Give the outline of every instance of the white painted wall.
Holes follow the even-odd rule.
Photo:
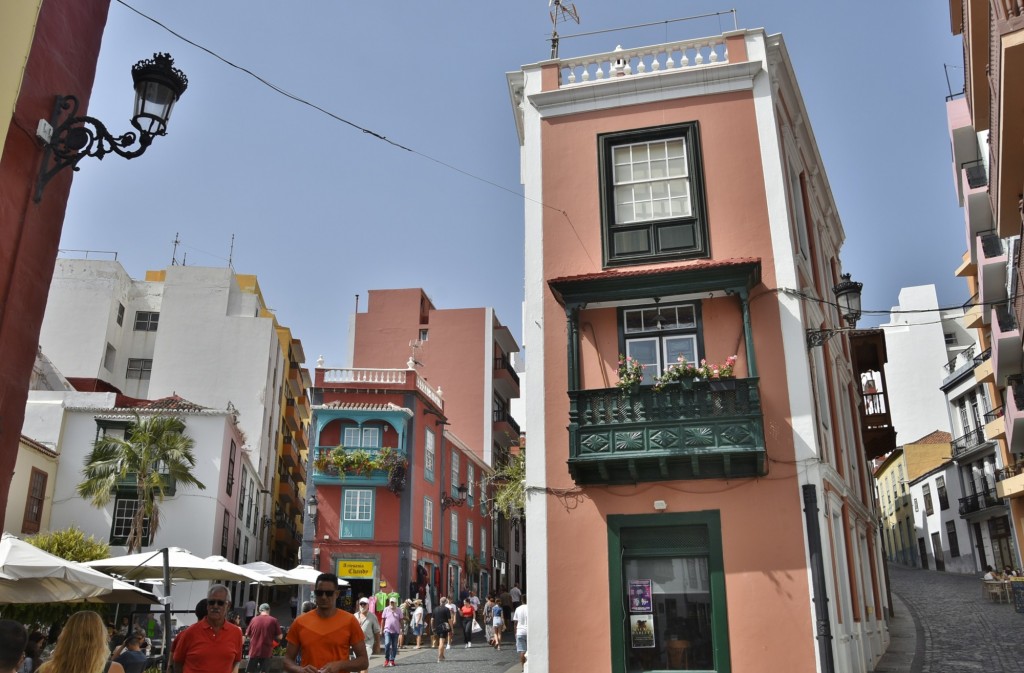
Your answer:
[[[893,307],[889,322],[880,325],[885,333],[888,361],[885,368],[888,401],[894,426],[897,432],[897,444],[911,443],[936,430],[948,431],[957,434],[950,426],[945,396],[939,388],[945,375],[943,368],[949,357],[945,343],[943,324],[936,322],[937,313],[895,313],[908,310],[936,310],[939,306],[934,284],[904,288],[900,292],[898,305]]]
[[[240,448],[239,437],[227,410],[215,411],[180,415],[186,424],[186,434],[194,440],[197,462],[193,475],[206,486],[205,490],[181,487],[161,503],[161,524],[156,536],[143,551],[156,550],[166,546],[182,547],[202,557],[221,553],[221,533],[226,509],[228,513],[228,558],[233,557],[239,482],[242,460],[240,449],[236,452],[235,481],[231,497],[226,492],[228,453],[232,437]],[[55,530],[74,525],[100,540],[109,542],[112,522],[113,500],[104,508],[96,508],[76,493],[86,457],[97,434],[96,416],[132,418],[132,410],[114,410],[114,395],[102,393],[67,393],[62,404],[54,404],[54,393],[34,393],[30,395],[27,415],[36,431],[49,437],[59,437],[60,457],[53,497],[50,527]],[[172,592],[174,609],[188,609],[204,596],[208,582],[175,582]],[[124,546],[111,546],[111,555],[118,556],[128,552]],[[191,623],[186,619],[178,623]]]
[[[240,290],[231,269],[177,266],[167,267],[165,282],[133,281],[118,261],[59,259],[55,268],[39,343],[45,352],[65,376],[104,379],[129,396],[152,399],[176,394],[198,404],[224,410],[230,401],[239,412],[239,423],[253,452],[251,457],[259,478],[268,484],[276,451],[272,438],[280,412],[280,387],[284,372],[284,360],[271,317],[258,317],[262,307],[258,295]],[[126,379],[128,358],[153,359],[153,368],[150,380]],[[159,328],[156,332],[134,331],[136,311],[160,311]],[[116,349],[117,354],[111,370],[103,366],[108,343]],[[126,307],[122,326],[116,323],[119,302]]]
[[[929,554],[928,565],[931,570],[936,570],[935,559],[936,554],[931,537],[932,533],[939,533],[942,545],[941,553],[944,560],[946,572],[972,574],[977,570],[967,522],[959,516],[959,499],[963,497],[957,465],[951,461],[944,464],[941,469],[933,470],[910,484],[916,534],[918,538],[924,537]],[[947,521],[955,522],[957,537],[958,556],[951,556],[950,543],[947,528]],[[940,476],[944,479],[947,493],[948,508],[943,511],[938,495],[938,480]],[[933,508],[933,514],[928,516],[922,489],[925,484],[929,486]]]

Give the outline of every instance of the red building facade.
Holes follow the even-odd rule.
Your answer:
[[[79,98],[81,114],[86,114],[110,0],[42,0],[39,10],[12,117],[0,123],[0,130],[6,135],[0,160],[0,342],[4,347],[4,357],[0,359],[0,476],[0,517],[6,508],[10,476],[14,468],[32,369],[71,184],[72,171],[61,172],[49,183],[40,203],[32,201],[43,150],[34,133],[39,119],[50,119],[56,96],[72,94]],[[0,10],[0,21],[4,21],[16,8],[10,7]]]
[[[384,581],[389,591],[397,591],[403,598],[418,596],[436,604],[438,597],[456,595],[466,586],[485,593],[491,587],[487,548],[491,522],[482,482],[489,473],[476,453],[449,431],[441,395],[413,370],[389,369],[331,369],[318,366],[315,374],[311,431],[310,471],[317,511],[312,534],[314,566],[325,572],[333,572],[350,583],[343,604],[351,610],[360,594],[371,596]]]

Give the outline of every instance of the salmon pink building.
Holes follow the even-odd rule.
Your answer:
[[[845,287],[839,255],[844,233],[783,38],[745,29],[713,37],[533,63],[507,75],[523,157],[526,238],[524,340],[531,347],[524,394],[531,431],[526,492],[531,671],[653,671],[681,669],[744,673],[872,670],[888,643],[885,596],[866,446],[877,452],[894,443],[891,426],[867,425],[857,366],[877,365],[884,352],[870,343],[851,341],[834,289]],[[567,626],[588,639],[582,649],[566,634]]]
[[[311,432],[313,503],[317,512],[311,532],[313,564],[323,572],[333,572],[348,582],[343,606],[352,611],[359,595],[373,596],[382,582],[405,598],[418,596],[434,606],[440,597],[456,595],[463,586],[479,590],[490,586],[490,521],[481,483],[489,472],[477,453],[446,428],[445,404],[438,391],[413,369],[327,368],[319,363],[315,373]]]

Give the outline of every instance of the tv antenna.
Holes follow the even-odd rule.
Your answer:
[[[176,232],[174,242],[173,240],[173,245],[172,260],[171,265],[173,266],[178,264],[176,256],[178,247],[180,243],[180,238],[178,232]]]
[[[423,366],[423,363],[416,358],[417,352],[422,346],[422,341],[418,339],[414,339],[409,342],[409,346],[411,350],[411,354],[407,364],[407,369],[413,369],[417,366]]]
[[[579,13],[574,3],[567,5],[563,4],[562,0],[549,0],[550,14],[552,25],[551,46],[551,51],[550,58],[554,59],[558,57],[559,36],[557,30],[558,23],[572,20],[578,25],[580,21]]]

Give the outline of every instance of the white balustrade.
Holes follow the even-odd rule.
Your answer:
[[[564,59],[560,61],[561,87],[577,86],[589,82],[627,76],[638,76],[657,72],[688,69],[719,64],[728,62],[728,54],[724,39],[720,38],[690,40],[631,50],[617,49],[611,52],[570,59]]]
[[[406,370],[402,369],[339,368],[325,369],[323,379],[325,383],[362,383],[385,384],[403,384],[406,380]]]
[[[437,407],[443,409],[443,404],[441,396],[439,392],[433,390],[433,388],[423,379],[417,375],[416,380],[417,388],[426,396],[433,401]]]

